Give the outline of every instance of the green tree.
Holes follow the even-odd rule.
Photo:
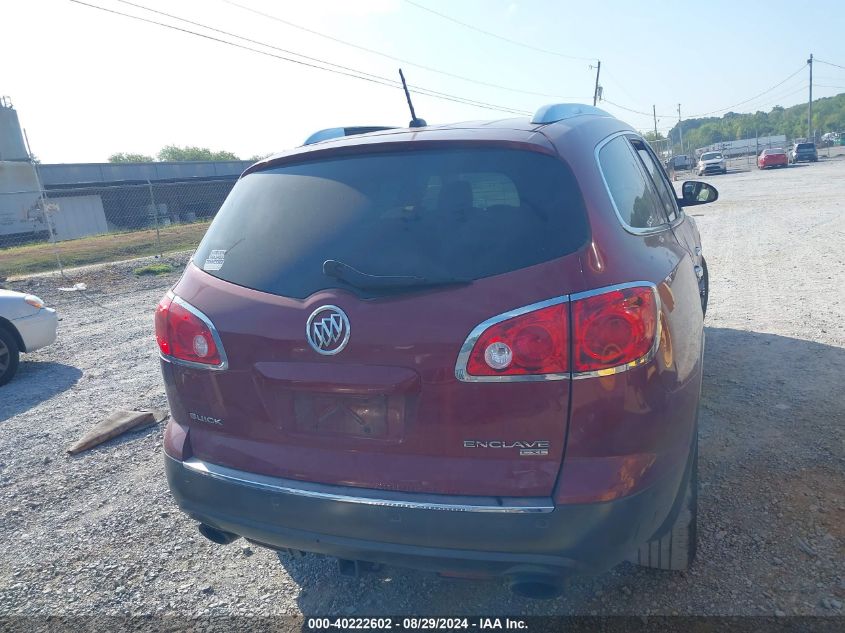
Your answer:
[[[694,148],[700,148],[716,143],[758,136],[785,135],[790,140],[807,136],[807,104],[799,104],[788,108],[775,105],[769,113],[760,111],[746,114],[730,112],[721,117],[690,119],[683,121],[683,131],[684,143]],[[813,129],[818,135],[828,132],[845,130],[845,93],[835,96],[815,100],[813,104]],[[679,138],[677,123],[670,132],[668,137],[676,144]]]
[[[154,162],[154,158],[147,155],[135,153],[124,153],[122,152],[113,154],[108,157],[108,162],[113,163],[133,163]]]
[[[161,149],[157,156],[160,161],[221,161],[240,160],[238,156],[231,152],[225,151],[213,151],[207,148],[188,146],[181,147],[172,145],[168,145]]]

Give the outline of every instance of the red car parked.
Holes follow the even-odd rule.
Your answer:
[[[590,106],[561,104],[540,109],[534,118],[391,130],[322,141],[261,161],[245,171],[213,222],[184,275],[156,309],[156,332],[172,416],[165,433],[166,473],[176,501],[209,539],[224,544],[241,537],[270,548],[318,553],[340,558],[343,572],[382,562],[457,575],[507,575],[517,593],[539,597],[556,595],[567,572],[600,573],[626,558],[659,569],[685,569],[695,555],[697,430],[708,279],[697,227],[682,207],[716,200],[717,190],[702,182],[685,182],[680,200],[648,144],[629,126]]]
[[[786,152],[782,149],[776,148],[774,149],[766,149],[761,152],[757,160],[757,165],[759,169],[763,169],[771,167],[788,167],[788,158]]]

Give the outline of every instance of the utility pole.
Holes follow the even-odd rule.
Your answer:
[[[812,53],[807,61],[809,67],[809,91],[808,114],[808,141],[814,142],[812,126],[812,95],[813,81],[812,77],[813,69],[813,54]]]
[[[600,87],[599,84],[599,80],[601,64],[600,60],[597,60],[597,68],[595,86],[594,91],[593,106],[596,106],[599,94]]]
[[[657,128],[656,107],[656,105],[653,105],[654,128],[655,142],[657,139],[658,133]]]
[[[679,135],[681,150],[682,154],[684,151],[683,143],[682,128],[681,109],[681,105],[679,102],[678,107],[679,126],[678,124],[679,131]]]

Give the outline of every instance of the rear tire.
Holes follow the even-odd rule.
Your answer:
[[[2,327],[0,327],[0,387],[10,381],[16,373],[19,362],[19,348],[15,336]]]
[[[698,490],[698,436],[696,427],[690,467],[690,473],[680,508],[669,529],[663,533],[663,527],[657,532],[662,535],[642,545],[629,561],[643,567],[671,571],[685,571],[693,564],[697,549],[697,512]]]
[[[709,274],[706,261],[702,256],[701,260],[701,264],[703,271],[702,277],[699,281],[699,290],[703,316],[706,316],[706,312],[709,298]]]

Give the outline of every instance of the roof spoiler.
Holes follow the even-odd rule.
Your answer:
[[[589,105],[573,103],[561,103],[557,104],[551,104],[543,106],[536,111],[531,121],[532,124],[549,124],[581,115],[590,115],[608,117],[613,116],[603,110]]]
[[[343,127],[329,128],[317,131],[308,137],[305,141],[303,145],[310,145],[321,141],[348,136],[368,133],[372,132],[388,130],[397,128],[390,126],[355,126],[353,127]]]

